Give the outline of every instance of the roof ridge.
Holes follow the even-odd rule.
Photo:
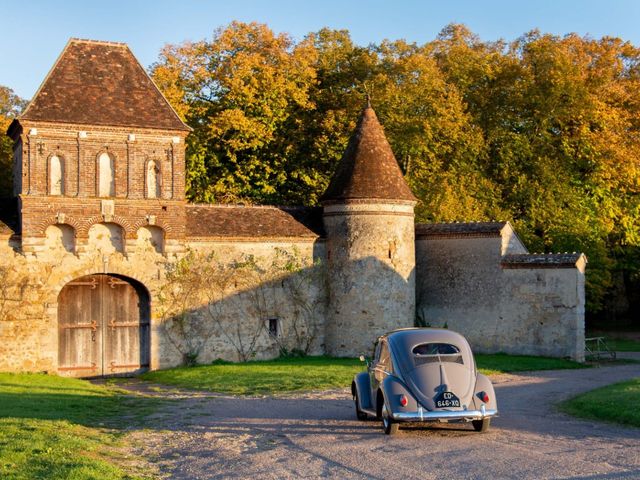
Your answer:
[[[220,208],[252,208],[275,209],[281,210],[285,209],[290,210],[314,209],[318,209],[323,207],[317,206],[295,205],[296,206],[282,205],[274,205],[252,204],[220,204],[198,203],[188,203],[186,207],[197,207]]]
[[[76,37],[71,37],[68,42],[79,43],[84,43],[95,44],[115,46],[122,47],[128,47],[127,43],[123,42],[108,41],[102,40],[88,39]]]

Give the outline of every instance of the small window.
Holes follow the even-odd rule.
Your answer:
[[[376,340],[374,347],[373,360],[374,362],[378,362],[379,360],[380,355],[381,343],[379,340]]]
[[[428,343],[415,346],[412,351],[414,355],[422,356],[433,355],[442,355],[459,354],[460,352],[459,348],[455,346],[450,344],[440,343]]]
[[[158,166],[155,161],[152,160],[147,163],[146,176],[147,198],[160,198],[160,189],[161,183],[160,170]]]
[[[115,196],[115,170],[113,158],[107,153],[103,153],[99,156],[98,163],[98,197],[111,197]]]
[[[269,319],[268,320],[268,331],[270,336],[274,337],[278,337],[280,332],[280,327],[279,323],[280,323],[278,318],[271,318]]]
[[[459,348],[455,345],[444,343],[427,343],[416,345],[412,350],[416,365],[434,362],[449,362],[463,364],[462,356]]]
[[[49,190],[49,194],[58,196],[64,194],[64,165],[61,158],[56,155],[50,156],[49,165],[49,177],[50,181]]]
[[[391,359],[389,349],[387,343],[383,341],[382,344],[380,352],[380,358],[379,362],[380,366],[388,370],[392,369],[391,368]]]

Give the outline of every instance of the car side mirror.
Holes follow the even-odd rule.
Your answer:
[[[359,358],[360,361],[366,363],[367,367],[369,366],[369,359],[363,355],[360,355]]]

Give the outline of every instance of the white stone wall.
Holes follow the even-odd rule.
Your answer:
[[[503,269],[500,264],[501,256],[507,253],[527,253],[509,226],[500,237],[423,238],[416,241],[417,315],[424,324],[437,327],[445,326],[466,336],[475,351],[489,353],[500,352],[572,358],[579,361],[584,361],[584,265],[572,268],[525,268]]]

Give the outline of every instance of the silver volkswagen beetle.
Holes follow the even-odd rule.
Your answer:
[[[491,418],[497,414],[497,404],[493,387],[488,378],[478,372],[469,344],[461,334],[445,329],[421,328],[410,328],[392,331],[380,337],[377,342],[373,359],[368,364],[367,372],[361,372],[355,376],[352,385],[352,393],[358,420],[365,420],[370,416],[381,419],[385,434],[396,434],[401,422],[470,422],[476,431],[485,432],[489,427]]]

